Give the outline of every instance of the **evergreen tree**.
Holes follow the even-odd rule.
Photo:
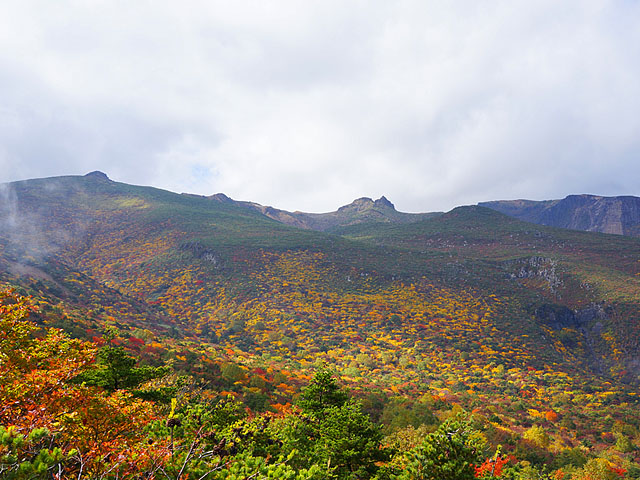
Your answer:
[[[92,386],[100,386],[111,392],[121,389],[132,389],[149,380],[166,375],[169,371],[169,367],[156,367],[146,366],[136,367],[136,359],[130,355],[121,347],[104,346],[100,348],[97,354],[97,362],[96,367],[83,373],[76,380]]]
[[[331,372],[325,368],[317,371],[311,383],[302,391],[301,398],[298,404],[305,413],[316,415],[323,413],[325,409],[332,407],[339,407],[345,404],[349,397],[345,391],[340,388]]]
[[[408,463],[404,471],[398,476],[396,480],[471,480],[475,478],[475,470],[474,466],[480,463],[484,446],[484,441],[477,431],[472,428],[469,421],[458,418],[445,421],[437,430],[426,437],[422,444],[410,452],[408,456]]]
[[[372,422],[369,416],[363,412],[361,403],[349,398],[349,394],[340,387],[330,371],[323,369],[317,372],[308,386],[304,389],[299,404],[303,413],[296,417],[291,417],[279,428],[283,439],[283,452],[290,452],[297,449],[300,453],[292,461],[297,463],[299,467],[309,467],[315,464],[324,467],[327,478],[350,479],[372,478],[378,470],[377,462],[386,460],[388,456],[387,451],[381,448],[382,434],[380,427]]]

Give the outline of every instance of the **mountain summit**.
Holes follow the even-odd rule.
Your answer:
[[[362,197],[355,200],[351,203],[343,206],[338,209],[338,212],[355,211],[362,212],[371,209],[378,209],[379,211],[388,210],[393,210],[393,212],[397,212],[394,205],[384,196],[383,196],[375,201],[368,197]]]
[[[109,181],[110,180],[108,176],[104,173],[100,171],[93,171],[91,172],[86,174],[85,177],[94,179],[105,180]]]

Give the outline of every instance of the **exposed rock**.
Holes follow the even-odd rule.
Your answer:
[[[369,209],[374,206],[374,202],[371,198],[367,197],[362,197],[355,200],[351,203],[338,208],[337,212],[356,211],[361,211]]]
[[[374,202],[374,205],[380,207],[386,207],[395,210],[395,208],[394,204],[389,201],[385,196],[382,196],[382,197]]]
[[[528,258],[508,261],[503,263],[504,267],[511,271],[508,276],[513,279],[520,278],[529,278],[540,277],[546,280],[552,293],[555,295],[558,293],[558,288],[562,286],[563,282],[557,272],[557,262],[549,258],[538,256]]]
[[[564,306],[555,304],[544,304],[535,309],[534,314],[535,318],[559,333],[564,344],[571,348],[575,347],[578,337],[583,344],[587,355],[586,359],[591,369],[601,374],[607,371],[609,362],[598,347],[602,342],[602,335],[605,329],[605,324],[608,320],[608,314],[601,304],[594,304],[582,309],[572,310]],[[577,338],[573,339],[565,336],[563,329],[570,329],[576,332]]]
[[[208,197],[206,197],[210,199],[222,203],[235,203],[232,199],[223,193],[218,193]]]
[[[197,241],[187,241],[180,244],[179,248],[184,251],[188,251],[196,257],[202,260],[212,264],[214,268],[218,269],[222,268],[222,262],[219,256],[212,250],[208,249]]]
[[[555,330],[560,330],[564,328],[575,328],[579,326],[577,315],[576,317],[576,312],[562,305],[550,304],[544,304],[537,308],[534,313],[535,317]]]

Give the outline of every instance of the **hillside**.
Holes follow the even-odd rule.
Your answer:
[[[333,234],[285,225],[245,205],[113,182],[100,172],[87,175],[23,181],[5,185],[1,210],[0,263],[3,281],[32,296],[41,307],[40,324],[63,327],[82,339],[102,338],[105,326],[117,326],[120,341],[151,365],[170,364],[176,372],[195,376],[206,391],[230,393],[256,411],[283,408],[321,365],[330,365],[389,432],[422,422],[417,412],[421,399],[475,412],[491,423],[486,434],[514,452],[527,451],[521,442],[522,433],[536,424],[545,429],[557,451],[583,446],[595,454],[611,450],[616,425],[637,423],[637,383],[640,372],[640,239],[566,230],[526,223],[483,207],[461,207],[441,215],[408,223],[370,222],[332,225]],[[547,461],[553,450],[546,445],[537,461]],[[381,199],[377,208],[391,208]],[[367,211],[371,201],[361,201]]]
[[[606,197],[591,195],[571,195],[561,200],[538,201],[524,200],[482,202],[478,205],[487,207],[528,222],[557,227],[578,230],[624,235],[636,236],[640,235],[640,198],[631,196]]]
[[[310,291],[321,292],[319,298],[346,293],[365,296],[356,301],[371,310],[373,300],[366,295],[424,282],[455,291],[472,288],[480,295],[514,295],[532,304],[548,303],[575,311],[606,304],[609,314],[606,326],[624,353],[616,360],[605,354],[595,364],[613,366],[623,360],[634,373],[638,349],[635,318],[620,318],[614,332],[613,318],[637,307],[638,242],[630,239],[558,230],[522,223],[477,207],[463,207],[436,218],[405,224],[362,223],[335,229],[341,236],[324,234],[283,225],[241,205],[115,183],[97,173],[82,177],[65,177],[14,183],[4,207],[4,230],[2,238],[6,277],[32,277],[44,284],[53,282],[63,292],[70,291],[61,280],[80,274],[96,288],[109,288],[146,306],[159,304],[158,313],[191,329],[206,320],[211,323],[210,309],[220,310],[220,302],[242,299],[253,303],[269,291],[277,298],[287,291],[304,293],[296,302],[310,302]],[[294,298],[278,300],[295,314]],[[221,330],[221,317],[207,328]],[[339,312],[319,314],[331,318]],[[528,316],[531,312],[525,310],[519,315]]]

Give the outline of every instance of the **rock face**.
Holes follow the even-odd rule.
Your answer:
[[[557,272],[557,261],[550,258],[536,256],[525,259],[521,259],[504,262],[503,266],[511,271],[508,277],[512,279],[521,278],[529,278],[538,277],[544,279],[548,284],[550,292],[556,295],[558,288],[562,286],[563,282]]]
[[[305,229],[330,232],[338,228],[357,224],[374,222],[383,223],[410,223],[440,215],[440,213],[410,213],[398,212],[392,202],[383,196],[376,200],[366,197],[359,198],[333,212],[323,213],[289,212],[251,202],[235,201],[223,194],[218,193],[209,197],[211,200],[226,203],[232,202],[238,205],[258,211],[268,217],[285,224]]]
[[[640,198],[631,196],[606,197],[591,195],[571,195],[561,200],[539,201],[522,200],[485,202],[478,204],[525,221],[550,226],[579,230],[634,236],[640,236]]]

